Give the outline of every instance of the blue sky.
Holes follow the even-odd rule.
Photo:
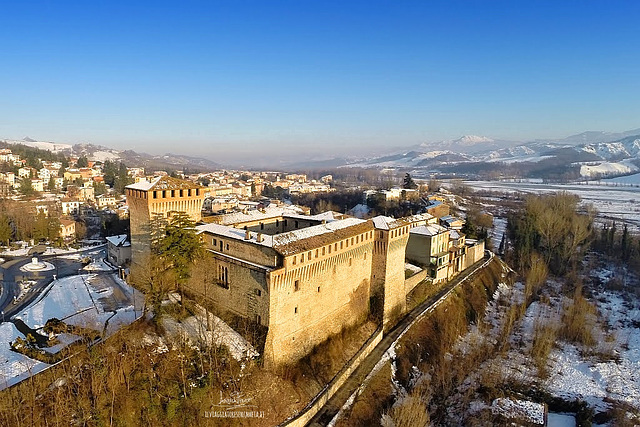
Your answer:
[[[154,153],[175,152],[198,155],[221,161],[295,155],[299,157],[371,151],[474,134],[509,139],[562,137],[588,130],[621,131],[640,127],[640,31],[640,1],[359,1],[255,1],[230,0],[194,2],[39,1],[3,3],[0,30],[0,138],[32,138],[72,143],[87,142]]]

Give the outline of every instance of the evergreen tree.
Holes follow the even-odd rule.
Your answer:
[[[115,184],[116,175],[118,174],[118,170],[113,162],[107,160],[104,164],[103,169],[103,175],[105,184],[113,188]]]
[[[86,156],[82,156],[80,157],[79,157],[76,163],[76,166],[79,168],[84,168],[88,167],[88,160]]]
[[[0,216],[0,241],[8,246],[10,242],[13,235],[13,230],[10,223],[9,218],[4,214]]]
[[[628,260],[630,256],[630,250],[629,239],[627,225],[625,222],[624,226],[621,239],[620,248],[622,254],[623,260]]]
[[[409,173],[406,173],[406,174],[403,180],[403,188],[406,189],[415,189],[418,187]]]
[[[31,196],[35,194],[35,191],[32,185],[31,178],[27,177],[21,179],[20,184],[20,191],[23,195],[27,196]]]
[[[47,240],[49,227],[48,221],[46,215],[41,210],[36,216],[36,220],[34,226],[33,234],[33,238],[37,241],[43,241]]]
[[[616,226],[616,222],[614,221],[609,231],[608,246],[608,250],[611,254],[614,251],[615,245]]]
[[[112,187],[117,194],[124,194],[124,188],[135,181],[132,178],[128,176],[127,169],[126,165],[124,163],[120,163],[118,167],[115,171],[115,177],[114,182]],[[109,184],[108,183],[105,175],[105,183]]]
[[[498,253],[499,255],[503,255],[505,253],[506,241],[506,233],[503,233],[500,244],[499,243]]]
[[[96,196],[104,194],[107,192],[106,186],[104,182],[94,182],[94,192]]]
[[[202,254],[203,248],[200,239],[196,233],[193,222],[186,213],[179,212],[174,215],[166,226],[164,232],[164,237],[160,239],[158,249],[161,255],[169,260],[175,272],[179,283],[184,283],[189,277],[189,267],[196,258]]]
[[[48,183],[48,189],[50,192],[54,192],[56,190],[55,179],[53,176],[51,176]]]

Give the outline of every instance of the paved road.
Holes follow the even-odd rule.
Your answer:
[[[457,286],[465,279],[476,271],[481,265],[487,261],[486,257],[464,272],[435,295],[429,298],[410,312],[390,331],[385,335],[381,341],[363,361],[343,385],[315,416],[310,420],[307,426],[317,427],[328,425],[347,401],[352,394],[364,383],[365,379],[390,347],[409,327],[416,319],[433,307],[435,303],[447,293]]]
[[[19,268],[31,262],[31,256],[25,257],[16,257],[6,262],[0,267],[2,274],[2,294],[0,297],[0,312],[4,313],[2,317],[3,321],[8,319],[21,311],[39,297],[47,286],[52,282],[54,273],[59,278],[77,274],[82,265],[79,261],[63,258],[65,254],[60,255],[45,255],[38,258],[44,260],[53,264],[57,269],[44,272],[34,278],[35,282],[22,298],[14,304],[14,298],[20,294],[20,289],[18,283],[25,274]],[[106,255],[106,249],[102,247],[98,248],[88,248],[81,253],[94,258],[104,258]]]

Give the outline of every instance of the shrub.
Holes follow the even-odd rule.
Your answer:
[[[595,320],[596,310],[595,306],[586,299],[583,294],[581,284],[575,288],[573,299],[565,308],[562,320],[563,325],[560,332],[560,336],[567,341],[581,344],[588,347],[595,346],[595,340],[593,334],[593,330],[595,326]]]

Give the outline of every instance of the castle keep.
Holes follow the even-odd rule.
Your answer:
[[[164,176],[150,181],[142,181],[130,185],[125,188],[130,215],[132,262],[140,262],[145,253],[148,253],[151,244],[152,222],[155,217],[167,218],[176,212],[184,212],[195,222],[201,221],[201,212],[204,199],[204,188],[192,182]]]

